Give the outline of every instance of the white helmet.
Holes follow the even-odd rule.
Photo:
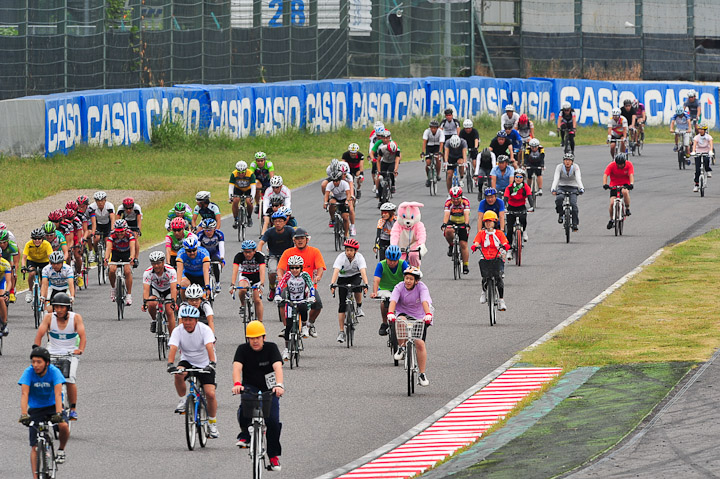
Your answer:
[[[378,129],[383,130],[385,129],[384,123],[383,122],[378,120],[374,124],[374,128],[377,132]]]
[[[100,201],[107,198],[107,196],[106,192],[102,191],[98,191],[93,196],[96,201]]]
[[[529,146],[532,147],[539,147],[540,145],[540,141],[536,138],[534,138],[529,141]]]
[[[278,187],[283,185],[283,179],[281,176],[278,175],[274,176],[270,179],[270,186],[273,187]]]
[[[195,299],[202,298],[204,292],[202,287],[198,285],[193,283],[186,288],[185,294],[187,298],[191,299]]]
[[[149,257],[150,263],[155,262],[164,261],[165,259],[165,253],[162,251],[154,251],[150,253]]]
[[[293,255],[295,256],[290,256],[288,259],[288,266],[302,266],[304,265],[304,261],[303,257],[298,255]]]
[[[690,90],[688,93],[688,97],[697,97],[697,92],[694,90]]]
[[[359,146],[357,143],[351,143],[348,148],[348,151],[352,153],[356,153],[359,152],[360,147]]]
[[[505,111],[509,111],[514,112],[515,110],[515,108],[513,104],[509,104],[505,107]]]
[[[527,178],[527,174],[525,170],[522,168],[518,168],[514,173],[515,176],[520,175],[521,175],[526,178]]]
[[[209,201],[212,194],[208,191],[199,191],[196,195],[196,201]]]
[[[612,111],[612,115],[613,117],[620,116],[621,114],[621,109],[619,108],[614,108]]]
[[[248,167],[247,163],[246,162],[241,160],[242,161],[238,161],[235,166],[236,170],[241,171],[246,171]]]
[[[460,137],[456,135],[452,135],[450,139],[448,141],[448,145],[453,148],[457,148],[461,145],[461,141]]]
[[[463,122],[463,128],[472,128],[473,126],[473,121],[470,119],[465,119]]]
[[[566,101],[564,101],[561,106],[561,109],[570,109],[571,107],[571,106],[570,102]]]

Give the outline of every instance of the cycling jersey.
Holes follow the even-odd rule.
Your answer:
[[[177,254],[177,261],[183,263],[183,275],[189,274],[193,276],[203,276],[203,264],[210,261],[210,257],[208,251],[202,247],[198,247],[197,252],[194,258],[190,258],[184,248],[180,249]]]
[[[683,106],[688,110],[689,115],[692,119],[696,119],[699,117],[699,113],[700,103],[697,98],[692,102],[688,100],[685,101]]]
[[[713,138],[708,132],[703,135],[697,134],[692,141],[697,142],[697,146],[695,150],[698,153],[710,153],[710,142]]]
[[[66,239],[73,236],[75,231],[75,225],[73,221],[68,219],[62,219],[56,227],[56,231],[62,233]]]
[[[263,211],[267,211],[270,207],[270,200],[272,196],[281,196],[284,200],[283,206],[291,208],[291,191],[287,186],[283,185],[279,193],[274,193],[272,187],[268,187],[265,191],[263,198]]]
[[[494,211],[499,216],[500,212],[506,211],[505,204],[502,199],[496,198],[495,202],[491,205],[485,198],[479,203],[478,210],[479,213],[483,213],[487,211]]]
[[[293,243],[294,229],[291,227],[286,225],[279,233],[274,227],[268,229],[263,235],[261,239],[268,247],[269,254],[273,256],[281,256],[286,249],[293,247]]]
[[[396,152],[394,153],[389,150],[389,145],[383,145],[378,146],[377,152],[380,158],[381,163],[394,164],[396,160],[396,157],[400,156],[401,151],[398,147]]]
[[[197,236],[200,243],[210,254],[211,258],[224,258],[225,254],[224,241],[224,235],[220,230],[215,230],[213,236],[207,236],[206,231],[201,231]]]
[[[488,151],[484,153],[482,151],[479,155],[479,160],[476,165],[475,176],[479,175],[482,168],[484,175],[488,175],[491,170],[495,166],[492,153]]]
[[[380,217],[377,224],[377,229],[381,231],[379,231],[379,239],[383,241],[390,241],[390,237],[392,228],[396,221],[396,219],[394,218],[390,220],[386,221]]]
[[[9,240],[15,243],[16,244],[18,243],[16,238],[12,232],[6,229],[5,231],[9,232],[8,233]]]
[[[12,266],[5,258],[0,258],[0,289],[4,289],[5,284],[4,284],[6,279],[5,275],[12,272]]]
[[[48,279],[48,285],[50,289],[59,290],[67,290],[69,287],[69,282],[74,280],[74,273],[72,269],[69,265],[65,264],[61,267],[60,271],[55,271],[51,264],[49,264],[42,269],[42,279]]]
[[[235,256],[233,260],[233,264],[238,265],[238,271],[240,276],[247,278],[250,283],[253,284],[260,282],[260,266],[266,263],[264,254],[256,251],[250,259],[247,259],[242,251],[239,251]]]
[[[112,251],[120,252],[122,253],[130,251],[130,244],[136,241],[134,233],[130,230],[126,230],[124,236],[120,237],[116,232],[111,233],[107,238],[105,242],[109,243],[108,248]]]
[[[608,123],[608,128],[611,128],[611,133],[614,138],[620,138],[624,135],[624,131],[628,126],[628,122],[624,116],[620,116],[620,117],[617,121],[615,118],[611,117]]]
[[[347,195],[350,189],[349,184],[345,180],[341,180],[337,186],[334,182],[329,182],[326,186],[326,192],[330,192],[330,197],[334,198],[338,201],[344,202],[347,198]]]
[[[45,374],[41,376],[37,374],[32,366],[27,366],[18,382],[19,385],[24,385],[29,386],[28,408],[32,410],[45,408],[55,406],[55,385],[67,383],[61,371],[54,365],[48,364]]]
[[[202,220],[207,219],[211,219],[215,220],[217,215],[220,215],[220,210],[217,204],[211,201],[207,206],[196,205],[193,211],[193,215],[199,215]]]
[[[688,131],[690,128],[690,115],[685,112],[680,115],[675,115],[672,119],[675,123],[675,129],[679,131]]]
[[[191,225],[192,217],[192,211],[188,205],[186,205],[187,209],[183,212],[181,216],[177,215],[174,209],[169,210],[165,224],[166,229],[170,229],[170,223],[174,218],[179,217],[183,218],[186,223],[186,229]]]
[[[97,225],[106,225],[110,223],[110,214],[114,213],[115,209],[113,204],[106,200],[105,207],[102,209],[99,208],[96,202],[90,204],[87,211],[90,213],[90,217],[95,216]]]
[[[608,164],[603,174],[610,176],[609,186],[613,187],[621,186],[630,183],[630,175],[634,173],[634,168],[632,163],[628,160],[626,163],[624,168],[620,169],[614,161]]]
[[[171,266],[167,264],[163,264],[163,271],[159,276],[154,272],[152,266],[146,269],[143,274],[143,284],[149,284],[151,288],[160,292],[164,292],[169,291],[172,283],[177,283],[177,274],[175,269]]]
[[[515,129],[520,135],[523,140],[528,140],[533,129],[534,125],[532,121],[528,120],[527,124],[522,125],[518,122],[515,123]]]
[[[554,175],[551,191],[556,191],[558,187],[575,187],[579,189],[584,189],[581,177],[581,173],[578,165],[572,164],[568,170],[563,163],[557,165]]]
[[[535,152],[529,147],[525,150],[525,154],[524,158],[527,165],[534,167],[545,167],[544,163],[545,155],[544,149],[541,145]]]
[[[572,127],[573,123],[573,119],[575,116],[574,108],[573,110],[572,108],[568,110],[563,110],[562,109],[559,115],[561,121],[561,125],[566,124],[570,127]]]
[[[248,169],[248,171],[254,174],[256,178],[256,181],[258,181],[262,184],[263,188],[269,187],[269,182],[271,177],[270,173],[274,173],[275,169],[272,161],[266,159],[263,167],[258,166],[256,161],[252,162]]]
[[[247,194],[252,186],[256,183],[256,177],[252,171],[246,170],[244,174],[240,174],[239,170],[234,170],[230,176],[229,183],[234,185],[236,191],[243,192],[241,193]]]
[[[510,142],[512,145],[514,151],[517,152],[523,147],[523,141],[521,136],[518,131],[513,129],[507,134],[507,138],[506,142]]]
[[[644,115],[645,111],[645,107],[643,103],[639,103],[637,108],[636,109],[636,115],[638,120],[642,119],[642,118]]]
[[[422,281],[418,281],[412,289],[408,290],[402,281],[394,287],[391,294],[391,301],[396,303],[395,313],[407,315],[416,319],[423,319],[425,312],[421,302],[432,303],[428,288]]]
[[[354,276],[360,274],[360,270],[368,268],[366,262],[362,254],[357,251],[352,261],[350,261],[345,252],[339,254],[334,262],[333,267],[335,269],[339,269],[339,277],[344,278]]]
[[[404,276],[403,272],[410,264],[406,261],[398,262],[398,264],[394,270],[387,265],[387,260],[382,260],[377,265],[373,276],[380,277],[379,290],[392,291],[397,284],[403,282]]]
[[[349,151],[345,151],[342,156],[341,159],[345,162],[350,166],[351,170],[357,170],[361,164],[364,159],[364,155],[358,151],[355,158],[352,157]]]
[[[480,138],[477,129],[473,128],[468,132],[463,128],[460,133],[459,137],[466,142],[468,149],[472,150],[476,149],[475,144],[475,140],[478,140],[478,146]]]
[[[64,329],[59,329],[57,318],[57,314],[53,311],[48,332],[49,339],[48,342],[48,350],[50,354],[61,355],[71,353],[76,349],[78,334],[75,327],[75,317],[76,313],[69,311],[66,325]]]
[[[463,139],[461,139],[461,143],[459,147],[455,148],[450,146],[446,144],[445,147],[448,157],[448,163],[455,163],[459,160],[463,158],[463,150],[467,150],[468,146],[467,142]]]
[[[26,258],[35,263],[49,263],[49,256],[53,251],[51,244],[44,239],[40,245],[41,246],[35,246],[32,239],[24,245],[23,255],[28,257]]]
[[[432,146],[438,146],[445,142],[445,134],[443,130],[439,128],[437,129],[434,135],[429,127],[424,131],[422,139],[427,141],[426,145],[429,147]]]
[[[632,125],[632,118],[633,116],[637,116],[636,113],[637,113],[636,109],[631,107],[629,110],[623,107],[622,109],[621,107],[621,114],[626,120],[628,125]]]
[[[182,244],[185,238],[189,237],[189,232],[184,230],[182,239],[177,239],[173,233],[166,234],[165,243],[165,247],[170,249],[170,256],[176,256],[178,251],[182,248]]]
[[[491,140],[489,147],[492,151],[496,157],[500,155],[505,155],[509,157],[510,153],[509,154],[509,149],[511,145],[511,141],[506,138],[504,143],[501,145],[499,142],[497,136]]]
[[[508,186],[505,191],[504,198],[507,202],[508,206],[516,208],[525,206],[526,198],[532,195],[530,187],[525,183],[518,184],[514,182]]]
[[[450,120],[444,119],[440,122],[439,129],[443,131],[444,136],[447,138],[457,134],[457,131],[460,126],[460,124],[457,119],[454,118]]]
[[[61,249],[63,245],[64,246],[67,246],[67,244],[65,236],[61,232],[56,230],[54,237],[51,241],[49,241],[53,250],[53,251],[57,251]],[[46,239],[47,241],[47,237],[46,235]]]
[[[507,186],[509,185],[511,180],[514,176],[515,169],[511,166],[506,166],[504,173],[500,170],[499,166],[494,166],[489,175],[496,177],[496,184],[495,188],[499,191],[504,191]]]
[[[276,294],[280,295],[283,289],[287,288],[288,294],[288,299],[295,301],[315,297],[315,289],[313,285],[311,277],[308,273],[303,271],[300,275],[295,276],[289,271],[287,271],[280,280],[276,288]]]
[[[444,206],[444,212],[450,212],[449,221],[450,223],[459,224],[465,224],[464,212],[470,210],[470,204],[468,199],[462,196],[459,204],[454,204],[451,198],[447,199]]]
[[[6,248],[2,249],[2,258],[8,261],[8,262],[12,262],[12,257],[18,255],[19,251],[17,245],[14,241],[8,241],[8,244]]]
[[[124,205],[121,205],[118,209],[117,215],[120,217],[124,217],[128,222],[130,224],[137,225],[138,218],[142,218],[142,213],[141,208],[138,204],[134,204],[132,210],[126,210]]]
[[[503,113],[501,116],[500,125],[500,129],[505,129],[505,124],[507,123],[511,123],[514,125],[519,119],[520,115],[516,112],[512,112],[512,116],[511,117],[506,114],[508,113]]]

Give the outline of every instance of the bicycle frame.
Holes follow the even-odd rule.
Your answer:
[[[345,302],[346,303],[345,314],[345,320],[344,324],[346,337],[346,347],[350,348],[353,344],[355,325],[357,322],[357,318],[356,314],[357,310],[357,305],[355,297],[355,293],[362,291],[365,295],[365,289],[364,285],[346,285],[336,284],[335,287],[347,290]],[[335,297],[334,292],[332,297]]]
[[[132,264],[129,262],[108,262],[108,266],[112,265],[119,266],[116,270],[115,276],[116,284],[115,286],[118,321],[122,320],[124,316],[124,310],[126,295],[127,292],[125,282],[126,282],[125,275],[125,266]],[[120,273],[117,272],[119,268]]]
[[[189,391],[186,397],[185,422],[186,428],[186,440],[188,449],[192,451],[195,446],[195,439],[199,437],[201,448],[206,446],[208,435],[208,423],[207,403],[202,388],[197,378],[197,374],[208,374],[208,372],[200,368],[190,368],[186,369],[179,369],[172,374],[182,374],[187,373],[185,380],[188,384]]]
[[[430,183],[429,187],[431,196],[437,195],[437,184],[439,180],[436,167],[440,159],[439,153],[433,153],[431,154],[421,155],[422,160],[426,161],[426,165],[428,168],[428,173],[427,178]],[[428,159],[429,161],[429,165],[427,165]]]
[[[296,300],[283,299],[281,303],[287,304],[290,308],[289,314],[287,315],[286,326],[287,327],[291,328],[288,337],[289,344],[290,362],[291,369],[293,368],[293,364],[299,368],[299,354],[304,348],[302,337],[300,333],[301,326],[299,313],[297,307],[301,304],[309,304],[308,299]]]
[[[265,443],[267,427],[265,421],[265,414],[269,412],[268,404],[271,405],[273,393],[270,391],[263,392],[259,391],[256,393],[247,392],[242,394],[241,399],[243,406],[243,417],[249,417],[251,421],[248,430],[250,437],[249,455],[253,464],[253,479],[260,479],[262,476],[262,471],[270,468],[264,463],[267,451]]]
[[[615,236],[622,235],[623,228],[624,224],[625,214],[625,208],[624,197],[622,191],[626,189],[624,186],[612,187],[617,191],[613,200],[613,217],[612,217],[614,225]]]
[[[407,374],[407,386],[408,396],[411,396],[415,390],[415,386],[419,380],[419,368],[417,358],[417,349],[415,343],[416,340],[421,340],[424,332],[424,321],[408,317],[397,317],[395,328],[399,343],[404,340],[405,354],[404,366]]]
[[[36,460],[35,464],[38,479],[54,479],[57,471],[57,465],[54,447],[54,442],[50,431],[54,429],[54,425],[48,421],[33,421],[28,425],[36,428],[36,438],[37,442],[36,449]]]
[[[155,336],[158,343],[158,360],[166,359],[169,348],[168,339],[169,341],[168,322],[165,306],[168,304],[175,304],[171,298],[167,298],[163,300],[156,298],[154,299],[144,299],[143,302],[146,306],[147,303],[156,303],[157,305],[155,321],[156,321],[156,331]]]
[[[254,319],[254,302],[253,291],[261,288],[260,284],[256,284],[246,288],[240,287],[235,287],[232,294],[232,299],[235,300],[235,291],[242,289],[246,290],[243,296],[238,295],[240,301],[239,310],[239,314],[242,320],[243,324],[244,336],[246,332],[247,324]],[[246,335],[246,342],[250,341],[249,340]]]
[[[394,325],[390,324],[388,326],[388,334],[387,345],[390,349],[391,354],[395,366],[399,366],[399,361],[394,359],[394,356],[397,351],[398,347],[398,342],[395,334]],[[387,312],[389,308],[391,291],[383,290],[379,290],[376,297],[374,299],[380,302],[383,306],[385,311]],[[385,317],[383,314],[382,316],[383,320]],[[381,309],[382,314],[383,309]]]
[[[247,219],[252,213],[252,209],[249,213],[247,210],[247,198],[253,198],[249,195],[232,195],[233,202],[235,198],[239,198],[238,211],[238,224],[237,228],[238,236],[238,241],[244,241],[246,234],[246,229],[248,225]]]

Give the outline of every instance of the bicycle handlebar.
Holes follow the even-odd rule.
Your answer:
[[[185,369],[179,368],[175,371],[171,372],[171,374],[176,375],[176,374],[193,373],[206,374],[210,374],[210,372],[206,371],[202,368],[189,368]]]

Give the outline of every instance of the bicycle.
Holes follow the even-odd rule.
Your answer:
[[[423,338],[425,329],[425,324],[423,320],[418,320],[408,316],[399,316],[395,322],[395,328],[398,341],[405,341],[404,347],[405,351],[404,365],[407,376],[407,391],[409,397],[415,392],[415,385],[419,383],[419,371],[415,341]]]
[[[690,131],[677,130],[672,134],[679,140],[680,140],[679,136],[682,135],[682,142],[679,141],[677,142],[682,145],[677,149],[677,154],[678,166],[680,170],[686,169],[686,165],[687,166],[691,164],[690,155]]]
[[[514,257],[516,266],[521,266],[522,255],[523,245],[523,229],[520,223],[519,218],[522,214],[527,214],[523,212],[506,211],[506,226],[508,222],[507,218],[511,216],[515,217],[515,220],[512,233],[514,241],[513,240],[512,250]]]
[[[265,419],[270,416],[273,392],[269,391],[263,392],[259,391],[256,393],[242,393],[241,398],[243,417],[251,419],[251,423],[248,428],[250,435],[250,439],[249,454],[253,464],[253,479],[260,479],[262,476],[262,471],[271,469],[266,464],[266,428]]]
[[[58,368],[66,379],[70,377],[71,362],[73,357],[73,353],[68,353],[66,354],[51,354],[51,363]],[[61,393],[63,412],[65,417],[70,418],[70,403],[67,388],[67,382],[63,382],[62,387],[62,395]],[[68,427],[70,427],[72,420],[67,420]]]
[[[482,201],[485,197],[484,196],[484,192],[485,188],[491,186],[491,181],[490,176],[486,175],[476,175],[475,179],[477,183],[478,191],[478,202]]]
[[[232,195],[231,198],[240,198],[238,210],[238,217],[236,218],[237,224],[237,238],[239,242],[245,241],[246,235],[246,230],[248,227],[248,214],[246,206],[246,202],[250,195]]]
[[[430,196],[437,196],[437,184],[439,179],[436,168],[436,163],[439,158],[439,154],[435,153],[436,154],[428,153],[430,154],[421,155],[421,159],[427,163],[428,160],[430,160],[430,165],[428,168],[427,179],[430,183],[429,186]]]
[[[451,187],[454,186],[461,186],[461,178],[458,171],[459,167],[457,163],[454,164],[452,179],[451,182]],[[448,162],[444,163],[442,169],[443,173],[446,173],[449,166]]]
[[[334,208],[333,225],[334,243],[335,251],[340,251],[343,247],[344,242],[346,238],[345,233],[345,227],[344,220],[340,211],[340,204],[335,203]]]
[[[207,294],[207,298],[211,305],[214,306],[214,302],[217,291],[218,282],[217,277],[218,279],[222,270],[222,262],[216,260],[210,262],[209,283],[210,289]]]
[[[253,290],[261,289],[261,285],[259,283],[246,288],[234,287],[232,291],[232,299],[235,300],[235,291],[239,289],[246,289],[245,296],[240,298],[239,314],[243,324],[244,335],[247,343],[249,340],[246,335],[247,324],[255,319],[254,303],[253,294]]]
[[[392,179],[389,177],[395,174],[391,171],[386,171],[385,174],[378,172],[378,196],[379,200],[378,207],[379,208],[385,203],[389,201],[392,196],[392,187],[391,189]]]
[[[628,185],[622,185],[624,186],[611,187],[615,194],[613,201],[612,218],[615,236],[622,235],[623,233],[624,221],[626,216],[625,211],[626,207],[625,206],[622,190],[627,189]]]
[[[94,236],[101,236],[100,240],[97,244],[97,250],[96,259],[98,279],[98,285],[106,284],[108,280],[108,274],[107,267],[103,260],[106,250],[105,239],[100,232],[96,232]]]
[[[560,129],[558,129],[558,134],[561,138],[561,145],[564,149],[563,153],[567,153],[570,152],[574,154],[574,137],[576,133],[576,129],[571,127],[568,123],[563,123]]]
[[[37,267],[31,266],[32,267],[27,267],[22,270],[24,281],[26,277],[26,272],[35,272],[33,283],[29,287],[32,295],[31,306],[33,313],[36,330],[39,326],[44,314],[44,301],[41,300],[40,293],[40,287],[39,278],[40,272]]]
[[[465,167],[465,175],[466,182],[467,192],[472,193],[474,192],[474,179],[472,174],[473,168],[472,169],[473,164],[472,160],[470,155],[469,155],[464,165]]]
[[[451,224],[446,227],[452,227],[454,231],[453,241],[452,246],[452,253],[451,257],[453,264],[453,274],[454,280],[459,280],[462,276],[462,261],[460,245],[460,241],[458,231],[467,227],[464,225]]]
[[[623,152],[622,146],[625,146],[625,152],[627,152],[627,138],[612,138],[608,143],[611,147],[611,158],[620,153]]]
[[[108,265],[115,265],[119,267],[116,270],[115,300],[117,305],[118,322],[124,318],[124,313],[125,301],[127,292],[124,267],[132,263],[128,262],[108,262]]]
[[[346,347],[349,348],[353,345],[353,341],[355,328],[359,322],[357,318],[357,304],[355,298],[354,293],[362,291],[364,296],[367,289],[367,285],[353,285],[331,284],[332,287],[345,289],[347,292],[345,302],[346,306],[345,311],[344,329],[346,337]],[[335,297],[335,293],[333,290],[333,297]]]
[[[209,434],[209,422],[207,410],[207,403],[202,388],[197,379],[199,374],[210,374],[202,368],[189,368],[187,369],[179,369],[171,374],[180,374],[187,373],[186,380],[189,386],[189,392],[186,397],[185,408],[185,426],[187,447],[190,451],[194,450],[197,438],[201,447],[205,448]]]
[[[82,289],[88,289],[89,270],[88,265],[88,254],[83,242],[83,243],[79,245],[75,245],[72,249],[80,249],[82,261],[82,267],[80,271],[80,276],[82,277],[83,287]]]
[[[565,233],[566,239],[566,243],[570,243],[570,237],[572,221],[572,214],[571,195],[578,195],[578,192],[566,191],[559,191],[556,193],[564,195],[562,206],[563,210],[563,225]]]
[[[537,208],[537,200],[539,188],[537,172],[541,172],[541,167],[526,166],[527,174],[530,180],[531,194],[528,198],[530,205],[533,209]]]
[[[483,257],[478,262],[482,277],[486,282],[486,298],[489,310],[489,316],[490,326],[495,326],[499,299],[499,294],[497,286],[497,278],[501,277],[502,273],[502,259],[499,252],[495,258],[489,259]]]
[[[157,303],[157,307],[155,320],[156,324],[156,331],[155,336],[157,341],[158,359],[161,360],[166,359],[169,348],[169,334],[167,317],[164,306],[167,304],[173,304],[172,298],[167,298],[163,300],[150,298],[142,300],[145,305],[152,302]]]
[[[35,427],[36,431],[36,439],[37,443],[36,452],[36,469],[38,479],[55,479],[58,466],[54,446],[54,441],[53,436],[50,431],[54,431],[54,425],[51,421],[45,420],[40,421],[33,421],[28,424],[28,427]]]
[[[295,367],[299,367],[299,358],[300,352],[304,350],[302,336],[300,333],[300,319],[297,307],[301,304],[307,304],[311,303],[307,299],[295,300],[284,299],[280,302],[290,305],[290,313],[287,318],[286,325],[291,328],[288,337],[289,344],[288,346],[288,350],[290,354],[290,366],[292,370],[295,363]]]
[[[701,197],[705,197],[705,189],[707,188],[708,180],[708,176],[707,171],[705,165],[706,161],[709,165],[710,157],[711,155],[707,153],[697,153],[691,155],[695,161],[700,163],[700,172],[698,178],[698,187]]]
[[[632,150],[632,155],[635,156],[636,151],[638,156],[642,156],[642,151],[644,144],[644,124],[638,121],[636,130],[637,132],[637,140],[633,144]]]
[[[398,343],[395,331],[394,325],[390,324],[388,328],[388,333],[387,346],[389,347],[392,358],[395,366],[399,366],[399,361],[393,358],[398,349]],[[375,299],[376,301],[380,301],[384,306],[384,310],[387,311],[389,307],[390,301],[391,291],[385,290],[379,290]]]

